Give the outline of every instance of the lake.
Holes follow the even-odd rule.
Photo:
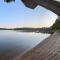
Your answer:
[[[20,32],[7,30],[0,30],[0,60],[11,60],[15,57],[16,57],[26,51],[30,50],[31,49],[41,42],[46,38],[51,35],[49,34],[38,33],[30,32]]]

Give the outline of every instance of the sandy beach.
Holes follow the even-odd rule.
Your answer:
[[[14,60],[60,60],[60,33],[56,32],[50,36],[42,42],[32,49],[23,55],[22,55],[16,59]]]

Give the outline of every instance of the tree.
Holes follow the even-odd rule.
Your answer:
[[[15,2],[15,0],[4,0],[4,2],[10,3],[11,2]]]
[[[33,9],[38,5],[42,6],[51,11],[55,13],[59,16],[60,16],[60,2],[59,2],[55,0],[21,0],[25,5],[25,6]],[[15,0],[3,0],[8,3],[13,2],[15,2]]]
[[[52,24],[52,29],[55,30],[55,31],[60,29],[60,19],[57,19],[53,25]]]

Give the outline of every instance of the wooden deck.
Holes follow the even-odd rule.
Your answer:
[[[21,57],[15,60],[60,60],[60,33],[56,33],[58,32],[55,33],[46,39],[41,43],[31,50],[25,54]]]

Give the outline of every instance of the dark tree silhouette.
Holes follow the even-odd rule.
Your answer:
[[[59,2],[55,0],[21,0],[25,5],[25,6],[33,9],[37,6],[39,5],[44,7],[49,10],[55,13],[59,16],[60,16],[60,2]],[[15,2],[15,0],[3,0],[8,3],[13,2]]]
[[[15,2],[15,0],[4,0],[4,2],[10,3],[11,2]]]

